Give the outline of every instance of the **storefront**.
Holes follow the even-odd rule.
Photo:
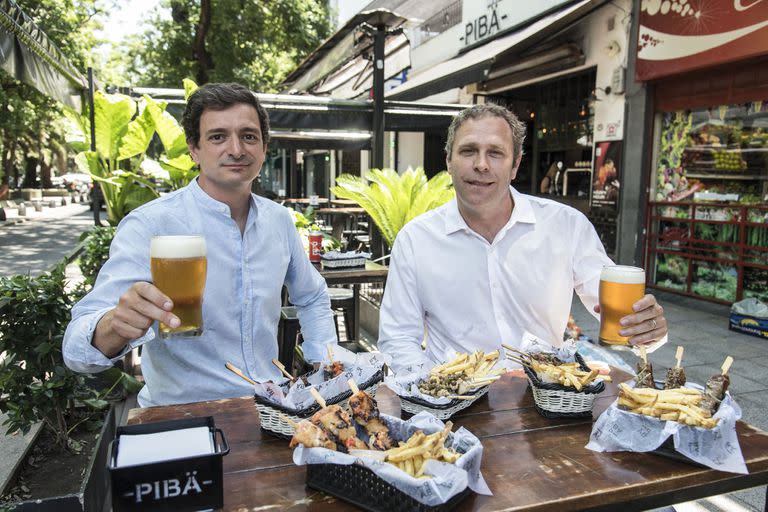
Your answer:
[[[653,91],[653,134],[647,148],[653,152],[647,224],[646,265],[650,286],[726,303],[753,296],[768,302],[768,4],[757,2],[744,4],[730,0],[718,0],[702,4],[701,11],[688,6],[664,12],[647,2],[640,11],[636,79],[648,82]]]

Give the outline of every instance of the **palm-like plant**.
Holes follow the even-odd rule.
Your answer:
[[[400,175],[393,169],[372,169],[365,178],[345,174],[338,177],[332,191],[338,197],[356,201],[368,214],[378,227],[389,247],[393,246],[396,235],[404,225],[417,216],[445,203],[455,196],[450,175],[444,171],[428,180],[422,167],[415,169],[410,168]]]

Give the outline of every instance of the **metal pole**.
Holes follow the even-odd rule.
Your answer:
[[[373,123],[372,130],[373,134],[372,149],[372,167],[380,169],[384,166],[384,131],[385,127],[384,118],[384,61],[385,57],[384,48],[385,39],[387,31],[385,25],[377,25],[373,33],[374,37],[373,74]]]
[[[95,89],[93,75],[93,68],[87,67],[88,89],[89,114],[90,126],[90,151],[96,152],[95,131],[95,112],[94,91]],[[94,224],[98,226],[101,225],[100,217],[101,199],[101,191],[99,183],[93,182],[93,188],[91,194],[91,206],[93,213]]]

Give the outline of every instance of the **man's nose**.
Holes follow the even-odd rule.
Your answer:
[[[475,161],[475,170],[480,171],[488,171],[488,164],[487,155],[483,152],[478,152]]]
[[[239,158],[243,156],[243,147],[242,143],[238,137],[232,137],[229,148],[229,152],[231,156],[235,158]]]

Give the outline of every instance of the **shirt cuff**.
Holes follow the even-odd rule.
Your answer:
[[[141,337],[127,343],[118,354],[109,358],[91,343],[98,323],[105,314],[114,308],[108,307],[92,315],[86,325],[86,341],[83,345],[82,361],[88,366],[97,367],[105,370],[111,367],[133,349],[155,338],[154,326],[148,330],[146,334]]]

